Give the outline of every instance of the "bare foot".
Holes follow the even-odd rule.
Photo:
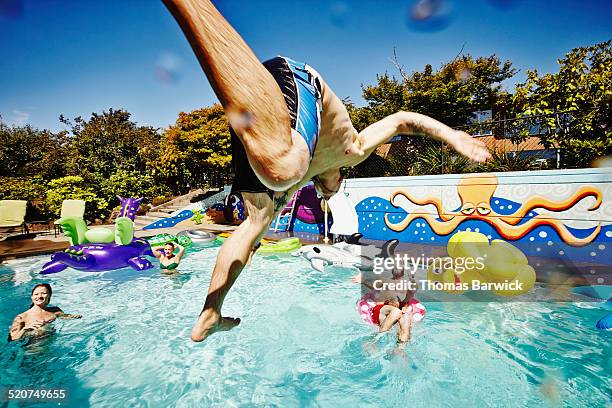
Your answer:
[[[392,350],[391,355],[394,357],[402,358],[406,358],[407,354],[405,350],[406,343],[398,343],[396,347]]]
[[[213,309],[206,309],[201,314],[192,329],[191,340],[195,342],[200,342],[206,339],[210,335],[218,331],[226,331],[231,329],[241,323],[239,318],[222,317],[219,312],[218,312]]]

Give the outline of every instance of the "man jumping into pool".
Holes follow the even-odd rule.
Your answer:
[[[484,161],[490,156],[485,146],[465,133],[456,131],[429,117],[412,112],[398,112],[375,123],[358,133],[354,128],[344,105],[313,68],[285,57],[276,57],[262,64],[241,37],[229,24],[209,0],[162,0],[179,24],[190,43],[216,95],[223,106],[232,128],[233,160],[235,175],[233,190],[242,194],[248,217],[225,242],[219,252],[202,312],[192,330],[191,339],[200,342],[215,331],[229,329],[240,323],[239,319],[221,317],[221,310],[224,298],[244,267],[274,217],[284,206],[294,191],[312,179],[318,191],[327,199],[338,191],[342,180],[339,168],[356,165],[366,159],[377,147],[399,134],[419,134],[441,140],[472,160]]]

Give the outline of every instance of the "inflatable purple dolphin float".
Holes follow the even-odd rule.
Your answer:
[[[69,267],[82,271],[91,272],[99,272],[113,270],[123,268],[128,266],[139,271],[150,269],[154,265],[143,256],[154,257],[149,243],[143,239],[134,239],[129,245],[121,245],[114,243],[91,243],[72,246],[67,249],[63,252],[57,252],[52,255],[51,261],[45,264],[40,273],[43,274],[51,274],[60,272]]]

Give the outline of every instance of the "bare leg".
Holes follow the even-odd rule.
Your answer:
[[[379,332],[385,332],[389,330],[402,316],[401,310],[393,306],[387,305],[382,307],[380,311],[380,315],[379,319],[381,322]],[[380,319],[384,316],[384,320]]]
[[[230,120],[234,117],[242,115],[250,116],[243,125],[234,127],[237,134],[243,144],[252,168],[263,183],[272,190],[283,191],[301,180],[307,171],[309,163],[309,153],[307,145],[297,132],[291,129],[289,112],[280,88],[272,76],[259,61],[252,51],[240,36],[223,17],[209,0],[163,0],[181,27],[191,45],[217,96],[221,102]]]
[[[412,327],[414,323],[412,313],[406,313],[399,319],[399,323],[400,327],[398,334],[398,340],[400,343],[404,343],[411,339],[411,335]]]
[[[224,243],[219,252],[212,275],[207,297],[202,311],[196,323],[192,329],[191,337],[192,341],[202,341],[209,335],[219,330],[228,330],[240,323],[240,319],[221,317],[221,309],[225,297],[242,270],[249,260],[254,246],[262,237],[271,222],[273,213],[273,202],[266,193],[243,193],[245,208],[248,214],[247,218]]]

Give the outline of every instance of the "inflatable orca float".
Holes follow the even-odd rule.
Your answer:
[[[310,261],[312,268],[323,273],[325,266],[331,265],[341,267],[356,268],[362,271],[371,271],[374,267],[374,259],[378,257],[386,258],[395,256],[395,250],[399,242],[397,239],[387,241],[379,248],[373,245],[365,245],[358,243],[363,234],[357,233],[350,236],[346,242],[339,242],[332,245],[319,244],[313,245],[307,245],[292,253],[293,256],[301,256]]]

